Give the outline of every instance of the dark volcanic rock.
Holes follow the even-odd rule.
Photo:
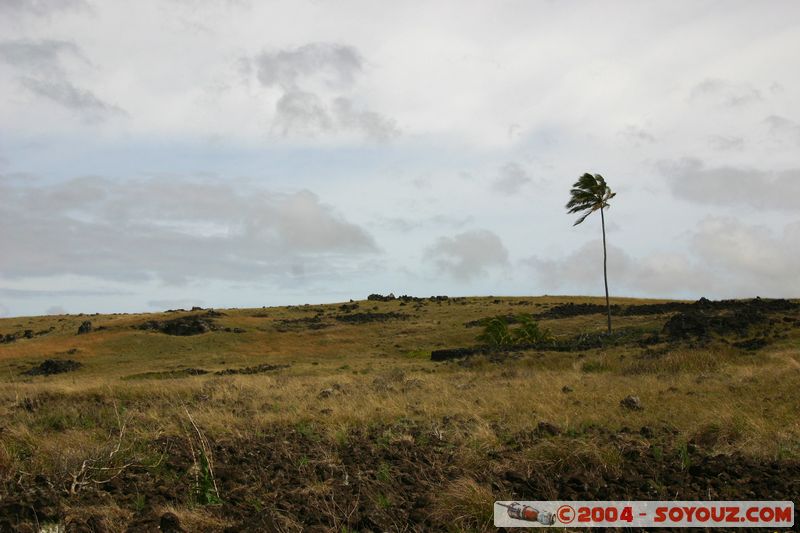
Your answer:
[[[83,366],[82,364],[73,360],[65,360],[47,359],[37,366],[23,373],[25,375],[33,376],[42,375],[50,375],[68,372],[76,370]]]
[[[375,293],[368,295],[367,300],[372,301],[383,301],[381,302],[393,301],[397,298],[395,296],[392,292],[388,295],[384,296],[380,294]]]
[[[141,330],[151,330],[156,331],[170,335],[181,336],[187,336],[203,334],[218,329],[212,320],[199,316],[187,316],[163,321],[151,320],[134,327]]]
[[[399,319],[407,319],[408,315],[402,313],[392,312],[383,313],[363,312],[361,313],[353,313],[342,315],[338,315],[334,317],[337,321],[348,323],[359,323],[380,322]]]
[[[283,364],[274,365],[270,364],[263,364],[255,366],[247,367],[236,369],[227,369],[215,372],[215,375],[232,375],[236,374],[245,375],[249,375],[278,370],[289,367],[289,365]]]
[[[182,533],[186,531],[181,527],[179,518],[173,513],[168,512],[162,515],[159,522],[159,528],[161,532],[168,533]]]
[[[77,333],[77,335],[90,333],[93,329],[92,322],[87,320],[88,321],[83,321],[79,327]]]
[[[754,351],[763,348],[768,345],[768,339],[761,337],[759,338],[754,338],[741,341],[733,343],[733,346],[742,349],[750,351]]]
[[[630,410],[642,410],[643,408],[642,404],[638,396],[629,395],[620,401],[620,406]]]

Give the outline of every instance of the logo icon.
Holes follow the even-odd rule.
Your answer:
[[[566,505],[562,505],[557,509],[556,515],[561,523],[566,524],[570,524],[575,518],[575,511],[572,506]]]

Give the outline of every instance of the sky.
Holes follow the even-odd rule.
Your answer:
[[[374,293],[472,295],[603,294],[601,225],[597,213],[578,226],[564,208],[572,184],[585,172],[602,174],[617,195],[606,213],[611,295],[666,298],[799,297],[800,288],[800,3],[793,1],[629,1],[625,2],[432,0],[403,2],[291,0],[0,0],[0,316],[71,313],[154,311],[186,307],[245,307],[345,301]]]

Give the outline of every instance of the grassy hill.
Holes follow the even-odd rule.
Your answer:
[[[159,531],[178,525],[186,531],[405,530],[491,530],[494,499],[796,499],[800,487],[800,303],[788,301],[689,302],[613,299],[615,335],[607,338],[601,299],[564,297],[514,298],[485,297],[366,300],[336,304],[242,309],[175,311],[154,314],[74,315],[0,319],[0,530],[36,531],[42,524],[59,524],[76,531]],[[484,348],[477,339],[489,319],[500,316],[513,327],[519,315],[531,317],[553,334],[548,342]],[[443,350],[445,361],[431,361],[431,352]]]

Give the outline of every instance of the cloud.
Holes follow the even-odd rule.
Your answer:
[[[668,294],[702,293],[711,288],[711,278],[706,275],[698,275],[694,267],[682,253],[665,253],[653,255],[643,259],[636,259],[632,257],[621,248],[614,245],[608,245],[608,273],[610,294],[662,296]],[[602,241],[596,240],[588,243],[569,255],[559,258],[543,258],[534,256],[525,260],[524,264],[533,269],[540,285],[547,292],[565,289],[569,292],[587,294],[601,294],[604,290]]]
[[[735,286],[741,294],[793,297],[800,295],[797,282],[800,277],[800,221],[786,225],[780,233],[764,225],[749,225],[731,217],[710,217],[703,220],[691,237],[691,251],[709,267],[723,276],[726,283]]]
[[[78,64],[89,65],[88,61],[76,43],[60,40],[44,39],[39,41],[27,40],[0,41],[0,62],[11,66],[16,70],[18,83],[32,94],[50,101],[77,113],[86,120],[97,121],[113,115],[121,115],[125,112],[117,106],[106,102],[89,90],[75,85],[67,71],[66,65],[77,60]]]
[[[265,86],[277,86],[288,92],[296,90],[301,86],[315,78],[332,87],[346,87],[352,85],[356,76],[362,71],[363,61],[355,47],[333,43],[311,43],[294,49],[270,51],[265,51],[255,56],[252,60],[259,81]]]
[[[50,306],[45,312],[45,314],[50,315],[63,315],[67,314],[67,311],[61,306]]]
[[[380,226],[391,230],[405,233],[417,230],[427,230],[431,228],[439,228],[444,227],[461,228],[474,222],[475,217],[471,215],[455,217],[441,214],[423,218],[415,218],[411,219],[398,217],[381,217],[375,222]]]
[[[155,279],[174,285],[195,279],[250,280],[293,274],[307,276],[334,274],[340,268],[350,268],[354,258],[378,251],[375,242],[365,230],[349,222],[307,189],[292,193],[276,193],[233,180],[218,182],[178,179],[161,179],[117,181],[98,177],[86,177],[50,185],[0,180],[0,218],[16,230],[0,233],[0,249],[14,251],[4,256],[0,271],[5,278],[29,278],[67,274],[74,274],[109,280],[129,281]]]
[[[800,293],[797,287],[800,261],[800,221],[787,225],[780,234],[762,225],[748,225],[729,217],[708,217],[700,222],[688,235],[685,250],[656,253],[641,257],[634,257],[618,246],[608,245],[608,275],[611,294],[655,296],[676,295],[694,298],[705,296],[718,298],[763,296],[778,297],[797,297]],[[602,242],[598,240],[588,243],[569,255],[559,258],[531,257],[523,262],[534,271],[545,292],[563,289],[573,293],[598,294],[603,293]]]
[[[60,40],[44,39],[38,41],[26,40],[18,40],[0,41],[0,60],[6,63],[25,70],[42,70],[57,71],[58,75],[63,74],[61,63],[61,58],[66,55],[83,59],[80,49],[72,42]]]
[[[400,134],[395,121],[380,114],[355,104],[349,94],[363,68],[363,60],[355,47],[332,43],[312,43],[293,49],[264,52],[250,59],[244,58],[244,65],[255,70],[257,80],[264,87],[277,89],[282,93],[275,104],[274,127],[285,136],[295,135],[313,137],[325,134],[352,133],[377,142],[386,142]]]
[[[491,268],[503,266],[508,264],[508,252],[501,240],[496,234],[488,230],[472,230],[450,237],[441,237],[432,245],[425,250],[425,258],[433,262],[443,272],[460,281],[467,281],[479,276],[486,275]]]
[[[50,100],[67,108],[83,113],[85,118],[95,120],[111,114],[125,114],[119,107],[107,103],[98,98],[95,94],[88,90],[79,88],[65,80],[43,80],[31,78],[21,78],[21,83],[34,94]]]
[[[65,11],[76,9],[84,9],[88,8],[88,4],[83,0],[0,0],[0,13],[4,16],[22,15],[27,14],[37,16],[50,16]]]
[[[499,175],[492,183],[492,189],[500,193],[508,195],[516,195],[526,185],[532,182],[532,180],[524,169],[516,163],[510,162],[500,168]]]
[[[707,79],[693,87],[690,93],[690,100],[712,100],[726,107],[740,107],[755,102],[763,100],[762,93],[749,83],[737,83],[720,79]]]
[[[390,119],[372,111],[355,109],[353,102],[350,99],[342,97],[335,98],[332,103],[333,113],[338,127],[344,130],[359,132],[367,138],[377,141],[385,142],[399,135],[399,131],[394,120]]]
[[[116,290],[97,290],[85,289],[87,290],[71,289],[48,290],[28,289],[0,288],[0,295],[11,298],[53,298],[75,296],[124,296],[133,294],[133,292]]]
[[[784,117],[776,115],[769,115],[764,121],[767,125],[769,129],[769,134],[773,137],[779,140],[787,140],[791,143],[800,145],[800,124]]]
[[[800,167],[776,172],[752,168],[727,166],[708,167],[700,160],[692,158],[685,158],[677,161],[663,161],[657,164],[657,168],[666,179],[671,191],[676,197],[696,203],[734,207],[744,205],[761,209],[796,210],[800,196]]]
[[[744,138],[736,136],[712,135],[708,137],[709,144],[714,150],[721,151],[742,151],[744,147]]]
[[[275,118],[276,124],[284,136],[294,133],[313,135],[332,130],[333,126],[333,121],[323,101],[315,94],[297,90],[293,90],[282,95],[276,104],[276,113]]]
[[[656,138],[649,132],[641,127],[633,125],[628,125],[618,133],[634,146],[639,146],[644,143],[648,143],[648,144],[656,142]]]

